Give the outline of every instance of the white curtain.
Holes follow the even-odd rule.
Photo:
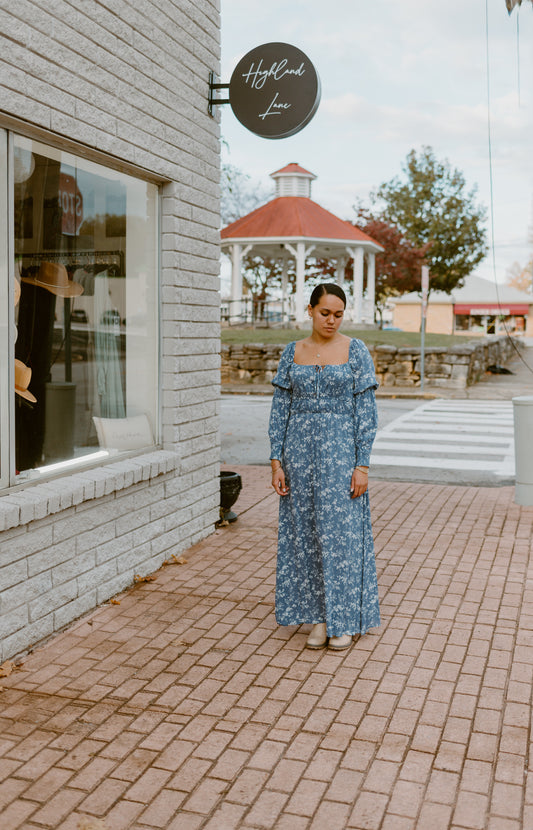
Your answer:
[[[113,308],[110,297],[108,275],[106,270],[95,275],[94,288],[94,331],[96,374],[96,389],[99,402],[100,416],[107,418],[121,418],[126,416],[121,370],[120,353],[120,330],[117,322],[116,326],[113,319]]]

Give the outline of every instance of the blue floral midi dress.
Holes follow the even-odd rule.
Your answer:
[[[365,345],[357,339],[351,339],[348,362],[344,364],[319,366],[294,364],[295,342],[290,343],[283,352],[273,381],[274,391],[269,424],[271,457],[281,461],[290,489],[288,495],[280,497],[276,586],[276,621],[281,625],[327,622],[327,636],[362,633],[380,624],[378,591],[368,492],[351,499],[350,484],[355,465],[368,465],[377,426],[377,413],[374,390],[377,386],[372,359]]]

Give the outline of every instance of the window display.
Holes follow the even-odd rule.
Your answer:
[[[157,285],[158,263],[158,191],[155,185],[17,135],[13,142],[15,296],[16,341],[14,345],[15,370],[14,467],[18,480],[37,477],[98,458],[125,449],[119,437],[122,430],[128,431],[128,420],[141,418],[145,429],[135,432],[143,446],[152,445],[158,436],[158,308]],[[117,420],[117,429],[105,432],[96,428],[105,419]],[[104,447],[103,434],[117,437]]]
[[[15,367],[13,363],[13,348],[10,344],[13,340],[13,295],[10,290],[8,278],[8,210],[0,210],[0,486],[5,486],[9,483],[10,433],[9,426],[14,395],[12,389],[15,382]],[[8,159],[7,132],[0,129],[0,200],[3,205],[8,205],[8,190],[7,183]],[[18,300],[15,292],[14,298],[15,306]]]

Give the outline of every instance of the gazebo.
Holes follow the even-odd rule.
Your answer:
[[[355,323],[374,323],[375,287],[375,254],[383,249],[375,240],[353,225],[329,212],[311,199],[311,183],[317,176],[294,162],[271,174],[276,186],[275,197],[269,202],[227,226],[221,231],[221,248],[232,260],[231,300],[234,307],[242,300],[242,258],[251,252],[263,257],[282,261],[282,306],[285,307],[288,286],[287,267],[289,259],[295,260],[296,284],[294,311],[296,322],[301,323],[305,318],[304,290],[306,261],[309,256],[336,261],[336,281],[342,284],[346,264],[353,259],[353,303],[347,314]],[[363,281],[365,256],[367,263],[367,279],[366,304],[363,303]]]

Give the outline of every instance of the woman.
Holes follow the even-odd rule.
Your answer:
[[[377,416],[374,391],[377,386],[372,360],[366,347],[361,341],[344,336],[339,331],[346,305],[346,297],[339,285],[318,284],[311,295],[308,312],[313,324],[310,337],[289,344],[283,351],[273,383],[275,387],[269,425],[271,449],[272,485],[281,498],[280,502],[276,588],[276,618],[279,625],[314,624],[305,646],[313,648],[347,649],[353,641],[353,635],[361,634],[380,623],[377,583],[368,495],[368,469],[370,453],[377,426]]]

